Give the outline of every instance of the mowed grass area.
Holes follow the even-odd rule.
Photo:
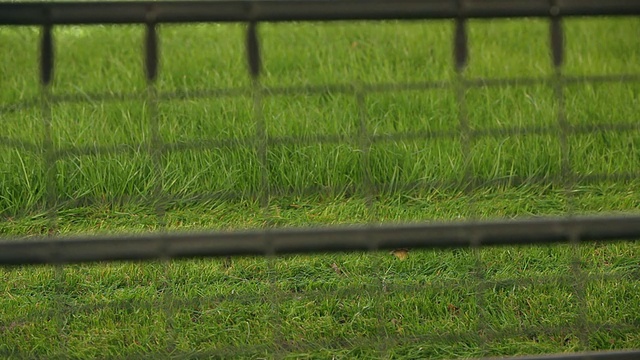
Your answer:
[[[55,28],[56,60],[54,95],[73,94],[84,101],[51,105],[51,140],[59,155],[49,187],[42,152],[45,128],[38,103],[38,29],[0,27],[2,130],[0,141],[0,234],[7,236],[48,234],[52,228],[45,201],[52,193],[58,205],[55,233],[72,234],[156,231],[162,223],[169,230],[240,229],[272,227],[481,219],[639,211],[639,180],[631,175],[640,173],[640,83],[569,83],[564,89],[566,119],[572,130],[563,141],[553,83],[469,88],[464,92],[471,141],[464,145],[456,88],[358,92],[370,85],[456,80],[451,52],[453,23],[446,21],[399,23],[263,24],[259,27],[263,57],[262,95],[258,106],[264,120],[263,133],[256,122],[253,96],[244,53],[243,25],[176,25],[160,27],[161,66],[158,79],[157,135],[166,148],[157,158],[151,153],[153,105],[146,96],[141,52],[144,29],[138,26]],[[0,356],[11,358],[57,357],[84,358],[182,357],[309,358],[446,358],[640,347],[640,246],[634,242],[603,245],[490,248],[479,251],[411,251],[405,262],[385,253],[339,254],[234,259],[231,265],[217,259],[162,262],[2,268],[0,305]],[[470,21],[470,59],[465,77],[552,77],[547,23],[540,20]],[[640,73],[639,19],[566,19],[566,74],[572,76]],[[289,86],[321,87],[329,83],[346,86],[283,95],[277,90]],[[232,94],[198,97],[206,89],[235,89]],[[594,125],[626,126],[626,130],[583,131]],[[160,187],[167,211],[161,220],[156,211]],[[97,94],[126,94],[121,102],[102,99]],[[267,183],[270,196],[266,209],[259,204]],[[8,104],[33,100],[35,105],[9,109]],[[267,139],[264,172],[259,141]],[[563,160],[575,176],[561,178]],[[181,94],[180,99],[163,99],[167,93]],[[620,179],[601,179],[607,173]],[[542,131],[517,131],[534,127]]]

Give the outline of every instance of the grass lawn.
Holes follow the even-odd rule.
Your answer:
[[[551,80],[465,88],[458,97],[452,54],[453,23],[446,21],[425,22],[260,24],[263,65],[259,91],[253,89],[245,64],[243,25],[164,25],[159,28],[161,56],[157,105],[147,96],[141,51],[144,28],[139,26],[55,27],[56,65],[52,96],[69,98],[51,103],[49,128],[43,120],[37,76],[39,29],[0,27],[0,187],[0,236],[7,237],[46,234],[83,234],[169,230],[229,230],[274,227],[506,218],[576,214],[637,213],[640,206],[640,82],[571,82],[563,87],[564,105],[561,109]],[[325,254],[268,258],[201,259],[164,262],[91,264],[54,266],[0,268],[0,358],[123,358],[172,356],[179,358],[455,358],[640,347],[640,243],[627,243],[490,248],[481,250],[412,250],[405,261],[386,253]],[[545,20],[469,21],[470,60],[464,78],[553,78]],[[562,73],[570,77],[640,73],[639,19],[566,19],[566,61]],[[44,161],[47,128],[57,157],[53,165]],[[425,81],[451,84],[437,89],[424,89]],[[460,104],[464,99],[467,121],[461,121]],[[58,204],[53,221],[47,203]],[[568,126],[557,119],[562,109]]]

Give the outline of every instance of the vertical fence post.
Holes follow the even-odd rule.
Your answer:
[[[148,150],[152,160],[154,185],[152,197],[160,229],[164,228],[164,219],[165,205],[163,199],[163,189],[162,162],[163,142],[160,133],[160,129],[158,109],[158,97],[156,85],[156,81],[159,61],[158,56],[158,43],[155,16],[152,9],[147,9],[147,22],[145,26],[145,66],[146,86],[148,109],[149,113],[148,118],[150,130],[150,141],[148,145]]]
[[[56,233],[57,213],[56,215],[57,199],[57,194],[56,175],[57,169],[56,165],[57,157],[54,144],[52,131],[52,102],[51,85],[53,77],[54,67],[54,50],[52,30],[52,25],[49,23],[43,25],[42,32],[40,62],[41,102],[41,113],[44,131],[43,136],[43,157],[45,174],[45,190],[46,188],[45,201],[49,222],[47,231],[50,236]]]
[[[468,190],[471,190],[472,183],[471,152],[472,136],[468,118],[466,102],[466,91],[467,87],[464,76],[464,71],[468,61],[468,52],[467,19],[462,15],[463,9],[463,2],[459,1],[459,6],[460,16],[455,20],[454,41],[454,63],[456,74],[456,97],[458,109],[458,118],[461,137],[462,154],[464,161],[464,168],[463,187]]]
[[[248,23],[246,37],[246,47],[249,73],[251,78],[251,86],[253,105],[253,113],[255,125],[256,149],[259,160],[260,168],[260,182],[259,199],[261,207],[265,209],[269,207],[270,187],[268,165],[268,137],[266,129],[266,125],[262,110],[263,102],[263,98],[262,87],[260,82],[261,64],[260,48],[257,32],[257,23],[253,21]]]
[[[159,52],[158,45],[157,26],[153,6],[147,10],[147,21],[145,25],[145,68],[147,101],[149,114],[148,118],[150,130],[150,141],[148,145],[148,151],[151,157],[154,184],[152,198],[157,218],[157,223],[159,230],[163,231],[166,227],[165,219],[166,205],[166,198],[164,192],[164,173],[162,165],[162,157],[164,149],[164,144],[160,131],[160,119],[158,107],[159,100],[156,83],[159,64]],[[169,249],[166,248],[161,249],[164,256]]]

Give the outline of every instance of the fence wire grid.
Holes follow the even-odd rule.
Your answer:
[[[640,359],[640,197],[640,121],[640,50],[620,44],[629,71],[566,71],[565,51],[572,57],[580,48],[567,41],[566,21],[605,16],[628,20],[629,30],[640,30],[640,1],[500,1],[270,1],[0,3],[0,41],[16,46],[4,51],[0,96],[2,177],[0,261],[4,286],[0,316],[0,357],[9,358],[474,358],[531,354],[518,359]],[[470,66],[484,51],[474,46],[473,26],[491,26],[498,17],[512,25],[525,21],[531,33],[530,57],[545,52],[551,67],[535,76],[476,76]],[[134,90],[93,89],[89,83],[63,84],[74,73],[90,74],[117,82],[118,67],[140,69],[117,59],[86,66],[79,58],[98,58],[63,35],[89,28],[126,43],[134,25],[141,33],[144,84],[133,77],[122,81]],[[269,42],[268,36],[288,31],[301,38],[311,54],[322,53],[326,42],[342,42],[371,61],[343,72],[319,61],[317,73],[336,71],[338,81],[300,78],[293,63],[278,64],[268,57],[298,43]],[[193,53],[174,61],[162,40],[184,23],[222,24],[243,37],[242,50],[223,38],[216,57],[224,58],[224,50],[242,54],[244,63],[228,61],[224,70],[206,72],[186,64],[207,46],[203,37],[180,38]],[[409,32],[431,22],[443,24],[445,51],[422,40],[410,44],[403,55],[422,72],[392,68],[402,79],[397,81],[369,69],[396,53],[376,57],[374,37],[348,37],[368,25],[367,35],[413,26]],[[28,78],[11,75],[12,58],[32,45],[37,26],[39,80],[31,89]],[[185,64],[180,86],[165,87],[162,76],[172,60],[174,72]],[[449,68],[431,67],[444,76],[432,77],[427,62],[446,52]],[[325,39],[321,30],[328,20],[348,29]],[[189,71],[205,83],[209,75],[216,86],[191,86]],[[504,62],[504,73],[511,73],[509,52],[487,62]],[[294,76],[273,82],[278,65]],[[227,70],[244,71],[244,79],[235,79]],[[19,48],[11,35],[23,31]],[[197,34],[213,34],[213,26]]]

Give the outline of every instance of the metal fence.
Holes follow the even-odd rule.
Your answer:
[[[119,260],[162,260],[167,268],[171,259],[247,255],[265,256],[273,273],[276,255],[352,251],[373,251],[406,248],[417,249],[472,248],[473,278],[451,286],[477,292],[479,325],[474,330],[441,334],[390,335],[380,324],[379,337],[374,339],[330,340],[294,345],[282,340],[283,319],[276,317],[273,344],[251,344],[250,350],[235,345],[181,354],[172,343],[164,354],[150,354],[188,357],[271,356],[275,357],[298,356],[322,348],[338,350],[359,345],[376,349],[390,358],[395,345],[434,342],[456,342],[469,336],[479,340],[481,349],[492,339],[539,332],[553,334],[569,329],[580,336],[583,350],[589,350],[589,334],[604,331],[621,331],[631,338],[640,328],[639,318],[612,324],[591,322],[586,315],[587,282],[605,279],[625,279],[637,285],[639,264],[633,260],[625,273],[589,274],[582,268],[580,250],[583,243],[640,239],[640,216],[635,212],[603,216],[582,216],[572,203],[573,193],[583,186],[605,182],[626,185],[632,193],[634,180],[640,178],[638,167],[612,172],[575,172],[570,157],[571,138],[592,133],[638,134],[638,119],[622,123],[570,123],[566,115],[566,87],[609,83],[639,84],[640,73],[576,76],[563,73],[565,44],[562,19],[583,16],[640,16],[640,1],[315,1],[274,1],[122,2],[70,3],[0,3],[0,26],[39,26],[41,30],[40,57],[40,95],[32,100],[0,105],[0,117],[23,111],[36,112],[42,119],[42,141],[31,142],[0,135],[0,147],[30,154],[41,159],[45,182],[40,204],[47,217],[42,236],[28,239],[3,239],[0,243],[0,261],[10,278],[18,265],[37,264],[55,265],[56,274],[62,274],[67,264]],[[262,84],[262,48],[258,28],[264,22],[363,20],[419,20],[448,18],[454,25],[453,52],[454,80],[438,81],[272,86]],[[118,154],[133,155],[132,146],[79,146],[59,143],[52,133],[52,113],[54,105],[95,101],[114,102],[128,100],[144,102],[148,107],[149,139],[141,147],[149,156],[151,170],[157,178],[146,197],[112,198],[106,202],[138,202],[155,207],[157,232],[136,235],[60,236],[57,221],[60,212],[79,205],[100,203],[100,198],[67,199],[57,191],[58,162],[70,158]],[[459,222],[408,224],[381,224],[373,221],[348,227],[278,228],[271,204],[278,197],[340,192],[359,195],[370,211],[374,211],[379,193],[455,188],[468,195],[489,187],[533,185],[552,185],[563,189],[568,210],[561,216],[527,219],[485,219],[473,214]],[[106,93],[90,94],[58,93],[51,90],[55,65],[53,29],[59,25],[138,24],[145,27],[144,54],[146,89],[141,93]],[[251,80],[249,86],[162,92],[156,84],[161,58],[157,28],[163,24],[195,22],[246,22],[246,58]],[[469,52],[468,19],[538,17],[549,21],[549,47],[554,71],[551,77],[473,78],[465,75]],[[561,328],[547,326],[492,329],[481,324],[486,312],[484,295],[491,286],[521,283],[541,284],[551,280],[570,285],[578,302],[577,319]],[[232,149],[249,148],[257,161],[257,188],[244,191],[223,190],[185,195],[168,192],[162,179],[164,155],[186,150]],[[251,99],[254,133],[245,138],[211,139],[172,143],[164,141],[159,130],[162,103],[179,99],[209,99],[243,97]],[[354,98],[358,119],[356,134],[299,136],[270,136],[263,110],[265,100],[274,96],[312,95],[341,94]],[[274,186],[270,177],[270,151],[275,146],[350,144],[361,154],[356,165],[359,183],[333,187],[307,183],[303,188]],[[385,183],[371,174],[372,148],[377,144],[440,139],[458,139],[463,164],[459,179],[439,179],[405,183]],[[454,130],[425,129],[376,135],[368,127],[366,100],[370,95],[404,91],[449,91],[454,93],[459,123]],[[474,126],[465,96],[469,89],[501,88],[510,86],[546,86],[552,90],[555,101],[555,124],[551,126],[532,123],[524,126],[481,128]],[[560,151],[559,170],[556,175],[491,177],[476,174],[471,164],[476,140],[529,135],[557,137]],[[478,254],[489,246],[569,244],[573,249],[570,273],[550,279],[485,279],[486,266]],[[168,231],[164,219],[167,209],[177,203],[238,201],[246,198],[259,202],[265,219],[264,228],[239,231],[186,233]],[[227,301],[264,301],[263,295],[239,297],[227,294],[215,299],[184,300],[169,291],[160,304],[170,319],[178,308]],[[370,288],[355,287],[315,293],[316,297],[331,297],[338,294],[405,291],[416,295],[435,284],[389,285],[378,278]],[[105,307],[152,307],[158,304],[123,303],[84,306],[81,310],[70,310],[63,300],[46,319],[67,317]],[[562,355],[558,359],[636,359],[640,354],[639,350]],[[3,357],[29,357],[25,352],[4,348]],[[267,300],[276,306],[286,297],[279,291]],[[0,324],[0,334],[12,330],[12,323]],[[67,357],[64,339],[57,356]],[[173,332],[170,323],[164,331]]]

